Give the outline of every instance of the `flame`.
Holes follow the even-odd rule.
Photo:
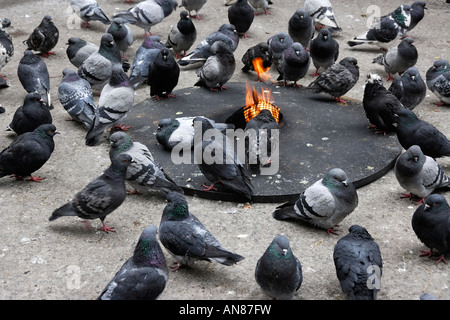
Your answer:
[[[271,95],[271,90],[261,88],[261,96],[257,93],[254,87],[250,87],[250,85],[246,82],[246,103],[244,109],[244,115],[246,122],[250,121],[253,117],[257,116],[262,109],[268,109],[272,114],[276,121],[279,122],[280,109],[276,106],[272,104],[273,100],[272,93]]]
[[[258,81],[266,81],[271,79],[270,73],[268,72],[270,68],[271,67],[264,67],[263,64],[263,60],[261,57],[257,57],[253,59],[252,62],[254,69],[258,76]]]

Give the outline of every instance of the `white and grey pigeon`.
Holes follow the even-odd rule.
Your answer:
[[[410,31],[417,26],[418,23],[424,18],[425,12],[424,10],[427,9],[426,4],[424,1],[415,1],[411,6],[411,20],[410,24],[408,28],[408,31]]]
[[[450,66],[447,60],[443,59],[437,59],[429,69],[427,70],[426,75],[426,84],[429,90],[433,92],[434,88],[434,84],[439,77],[448,72],[450,72]]]
[[[399,100],[403,105],[405,107],[412,110],[423,101],[426,95],[427,88],[425,82],[422,78],[419,71],[416,67],[410,67],[400,76],[395,77],[389,89]]]
[[[299,87],[301,85],[296,82],[304,78],[308,71],[311,61],[310,55],[302,45],[298,42],[294,42],[284,50],[280,58],[277,66],[277,70],[279,74],[277,81],[284,81],[284,86],[288,86],[288,82],[293,82],[293,86]]]
[[[111,23],[110,19],[105,14],[96,0],[70,0],[70,5],[73,10],[78,17],[83,21],[82,27],[90,27],[90,21],[99,21],[106,25]]]
[[[166,287],[169,275],[166,259],[157,238],[157,227],[153,225],[149,225],[143,230],[135,247],[132,257],[128,258],[111,280],[102,291],[97,300],[155,300],[159,297]]]
[[[71,118],[73,120],[80,123],[88,130],[92,127],[95,116],[95,111],[96,107],[92,91],[89,82],[79,76],[76,71],[67,68],[63,70],[63,77],[58,87],[58,97],[60,102]]]
[[[200,17],[199,12],[203,7],[206,4],[207,0],[182,0],[180,5],[178,6],[183,7],[188,11],[191,18],[194,17],[198,20],[202,19],[201,18],[201,15]],[[191,14],[194,10],[195,14]]]
[[[400,155],[395,162],[394,170],[395,176],[398,182],[408,193],[402,194],[402,198],[419,198],[421,202],[433,192],[439,189],[446,188],[450,188],[450,177],[446,175],[442,166],[439,164],[431,157],[424,155],[420,147],[416,145],[413,145]]]
[[[267,15],[270,14],[269,7],[269,5],[271,5],[274,3],[270,0],[248,0],[248,1],[252,6],[255,10],[255,15],[263,14]]]
[[[99,50],[99,46],[95,44],[78,37],[71,37],[68,39],[66,53],[69,60],[76,68],[79,68],[88,57],[93,54]]]
[[[328,0],[305,0],[304,7],[307,13],[315,19],[315,22],[318,28],[324,27],[328,27],[333,34],[342,30],[337,23],[336,19],[331,2]]]
[[[441,106],[450,104],[450,67],[448,61],[443,59],[437,59],[433,64],[426,72],[426,82],[427,86],[435,95],[440,101],[435,104]]]
[[[296,42],[301,43],[303,47],[307,50],[309,50],[311,40],[313,39],[315,31],[315,22],[314,18],[309,15],[304,9],[298,8],[291,17],[288,22],[288,33],[295,43]]]
[[[290,46],[294,43],[293,39],[285,32],[279,32],[274,35],[270,37],[267,41],[269,48],[269,55],[271,56],[273,64],[278,64],[284,50]]]
[[[319,69],[327,69],[336,62],[339,56],[339,44],[333,37],[331,33],[328,28],[322,28],[316,38],[311,41],[310,48],[309,52],[314,65],[316,69],[315,73],[312,74],[312,76],[319,76]]]
[[[418,59],[418,55],[417,48],[413,45],[414,39],[410,37],[405,37],[397,46],[389,48],[387,52],[384,53],[373,59],[373,63],[376,63],[383,66],[386,73],[388,73],[388,80],[394,80],[391,76],[397,73],[400,75],[404,73],[408,68],[413,67],[416,63]]]
[[[12,39],[10,35],[7,30],[7,28],[11,26],[11,21],[7,18],[2,18],[0,21],[1,26],[0,31],[0,72],[4,66],[10,61],[14,54],[14,47]],[[0,74],[0,78],[1,78],[6,81],[4,76]]]
[[[264,293],[273,299],[284,300],[289,300],[293,298],[295,294],[300,288],[303,281],[302,266],[300,261],[294,254],[290,246],[289,239],[283,235],[277,235],[257,262],[254,275],[256,281]]]
[[[56,53],[51,51],[55,47],[58,42],[59,38],[59,31],[50,15],[45,15],[38,26],[34,29],[27,39],[22,42],[27,46],[28,50],[38,51],[44,58]]]
[[[165,45],[168,48],[172,48],[176,55],[176,58],[180,58],[186,55],[187,52],[192,46],[196,40],[197,36],[197,31],[195,26],[191,19],[187,10],[182,10],[180,13],[180,18],[176,25],[173,26],[168,35]]]
[[[238,0],[228,8],[228,19],[229,23],[235,26],[236,31],[239,36],[245,38],[247,37],[246,33],[250,28],[253,22],[255,14],[254,8],[249,4],[247,0]]]
[[[126,180],[136,191],[148,193],[156,190],[166,193],[173,191],[184,193],[184,192],[164,170],[163,168],[154,158],[148,147],[141,143],[136,141],[132,141],[129,135],[121,131],[113,133],[110,137],[110,149],[109,153],[110,159],[112,159],[123,153],[127,153],[132,157],[134,161],[127,169]]]
[[[327,233],[336,233],[335,227],[339,223],[346,217],[354,211],[358,204],[358,194],[353,184],[348,178],[347,174],[341,168],[333,168],[327,172],[324,178],[318,180],[303,191],[297,200],[290,201],[277,207],[272,216],[277,220],[283,220],[292,219],[306,222],[318,228],[327,230]]]
[[[119,18],[114,18],[111,24],[107,29],[106,32],[111,34],[118,48],[122,53],[122,57],[125,58],[125,53],[132,44],[134,40],[131,28]]]
[[[349,300],[377,300],[377,295],[381,288],[381,281],[383,266],[381,251],[379,246],[367,230],[366,228],[358,225],[352,225],[349,229],[349,233],[338,240],[334,247],[333,254],[333,259],[337,277],[340,283],[342,291],[348,295]]]
[[[214,236],[189,209],[188,203],[183,195],[177,192],[171,192],[166,196],[167,204],[163,211],[159,228],[159,239],[162,244],[177,261],[169,267],[173,269],[189,266],[193,261],[198,260],[210,261],[213,260],[226,266],[231,266],[244,259],[244,257],[232,252],[224,247]]]

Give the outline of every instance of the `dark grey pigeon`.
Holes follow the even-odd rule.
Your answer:
[[[315,22],[314,18],[309,15],[304,9],[300,8],[295,11],[295,12],[291,17],[288,22],[288,33],[294,42],[298,42],[302,44],[303,47],[307,50],[309,50],[311,40],[313,39],[315,31]]]
[[[58,87],[58,97],[61,104],[73,120],[82,124],[88,130],[92,127],[95,115],[95,111],[96,107],[92,91],[89,82],[79,76],[76,71],[67,68],[63,70],[63,78]]]
[[[265,14],[266,15],[270,14],[269,8],[269,4],[270,5],[274,3],[270,0],[248,0],[249,2],[255,10],[255,15]]]
[[[52,17],[46,14],[41,21],[41,22],[33,31],[26,40],[22,41],[27,47],[28,51],[29,50],[37,51],[41,53],[43,57],[47,57],[50,55],[55,53],[51,51],[56,45],[59,39],[59,31],[53,22]]]
[[[308,14],[313,17],[318,28],[328,27],[334,33],[338,32],[342,30],[337,23],[331,2],[328,0],[305,0],[304,7]]]
[[[201,135],[202,139],[194,139],[194,144],[198,143],[202,145],[193,145],[203,152],[194,153],[196,163],[203,174],[212,184],[202,190],[204,191],[217,190],[214,185],[220,183],[224,185],[226,189],[244,197],[250,201],[253,194],[253,186],[249,177],[243,165],[237,156],[236,150],[230,148],[232,142],[219,130],[214,128],[207,118],[201,117],[196,117],[193,122],[195,135]],[[209,140],[204,136],[207,131],[211,135]],[[197,158],[199,155],[201,158]]]
[[[18,66],[17,73],[19,79],[24,89],[29,93],[37,91],[41,96],[48,108],[53,109],[50,93],[50,79],[48,69],[46,64],[40,57],[36,55],[30,50],[25,50],[24,55],[20,61]]]
[[[111,34],[118,48],[122,53],[122,58],[125,58],[125,53],[132,44],[134,40],[131,28],[127,25],[119,18],[115,18],[107,29],[106,32]]]
[[[195,215],[189,212],[188,204],[184,196],[177,192],[171,192],[166,196],[167,204],[162,214],[159,229],[159,239],[162,244],[177,261],[169,267],[175,270],[181,267],[187,266],[194,260],[214,261],[227,266],[232,266],[245,258],[224,248],[220,242],[213,235],[200,221]]]
[[[440,299],[435,296],[429,293],[424,293],[420,295],[420,300],[438,300]]]
[[[176,86],[177,86],[180,74],[180,67],[171,53],[168,48],[165,48],[160,50],[160,51],[154,60],[149,66],[147,83],[150,88],[150,96],[158,100],[161,99],[171,97],[175,97],[172,92]]]
[[[180,20],[172,28],[168,35],[165,45],[168,48],[172,48],[172,49],[176,55],[176,58],[181,58],[185,56],[187,52],[192,46],[196,40],[197,36],[197,31],[195,26],[191,19],[189,13],[185,10],[180,11]]]
[[[133,158],[134,162],[128,167],[126,176],[127,182],[131,185],[138,191],[150,192],[157,190],[167,193],[174,191],[184,193],[181,187],[178,186],[169,175],[164,172],[164,170],[160,164],[156,162],[152,154],[146,146],[140,142],[132,141],[130,137],[124,132],[119,131],[114,133],[110,136],[110,148],[109,155],[111,160],[120,154],[127,153]]]
[[[178,6],[183,7],[190,13],[190,17],[194,17],[198,20],[202,19],[201,18],[199,14],[200,9],[204,6],[207,1],[208,0],[182,0],[180,5]],[[196,13],[193,15],[191,14],[193,10]]]
[[[141,234],[134,250],[133,256],[126,261],[101,293],[97,300],[155,300],[159,297],[166,287],[169,275],[165,257],[157,238],[157,228],[153,224],[145,228]]]
[[[41,168],[49,159],[53,151],[55,146],[53,138],[55,134],[58,134],[56,127],[52,124],[43,124],[31,132],[27,132],[15,138],[12,143],[0,153],[0,177],[3,177],[7,175],[13,175],[18,179],[29,176],[29,181],[41,182],[40,181],[46,178],[32,176],[33,173]]]
[[[309,53],[306,50],[300,43],[296,42],[286,48],[283,52],[279,60],[277,68],[279,76],[276,81],[283,81],[285,86],[287,86],[289,81],[294,83],[292,84],[297,87],[300,86],[297,82],[303,78],[304,78],[308,71],[311,61]]]
[[[311,76],[318,76],[318,72],[320,68],[327,69],[337,61],[339,54],[339,46],[338,42],[334,39],[331,33],[328,28],[322,28],[316,38],[314,38],[311,42],[310,48],[309,52],[314,65],[316,69],[315,73]]]
[[[255,14],[255,10],[252,6],[248,4],[247,0],[238,0],[230,6],[229,5],[228,12],[228,19],[229,23],[235,26],[236,31],[239,36],[245,38],[247,37],[246,33],[250,28],[253,22]]]
[[[285,300],[292,299],[301,286],[303,279],[302,270],[302,266],[299,260],[294,254],[290,246],[289,239],[283,235],[277,235],[273,240],[262,256],[258,260],[255,269],[255,280],[261,288],[264,293],[273,299]]]
[[[416,145],[413,145],[400,155],[395,162],[394,171],[397,181],[408,193],[403,194],[401,198],[413,198],[418,197],[421,202],[432,193],[436,190],[446,187],[450,189],[450,177],[446,175],[443,168],[431,157],[424,155],[420,147]]]
[[[272,59],[270,54],[269,54],[267,42],[261,42],[257,44],[248,48],[242,57],[241,61],[244,65],[241,70],[245,72],[252,71],[258,72],[257,73],[258,76],[257,81],[263,81],[260,76],[260,72],[266,72],[270,68],[272,64]],[[254,65],[258,63],[259,58],[260,67],[262,67],[261,71],[256,66],[256,71]]]
[[[390,91],[398,98],[405,108],[412,110],[423,101],[426,95],[427,88],[425,83],[420,74],[419,70],[415,67],[410,67],[400,76],[395,78],[389,88],[389,92]]]
[[[348,178],[346,173],[341,168],[332,168],[325,176],[306,188],[299,196],[297,200],[290,201],[277,207],[272,216],[277,220],[285,220],[289,219],[298,220],[309,223],[315,227],[327,230],[327,233],[336,233],[335,227],[339,223],[347,216],[354,211],[358,204],[358,195],[353,184]]]
[[[105,220],[106,216],[116,210],[124,201],[126,197],[126,192],[125,179],[127,168],[133,161],[130,155],[125,154],[115,157],[108,168],[99,176],[92,180],[67,203],[54,211],[48,221],[53,221],[59,217],[68,216],[76,216],[82,219],[91,220],[100,219],[103,225],[97,229],[107,232],[114,231],[114,227],[107,227]]]
[[[439,105],[450,105],[450,72],[446,72],[437,78],[434,83],[432,89],[432,91],[440,101],[441,102],[436,104]]]
[[[355,86],[359,78],[359,67],[355,58],[351,57],[346,57],[338,63],[335,63],[327,69],[321,74],[308,86],[313,92],[318,93],[324,92],[334,97],[335,100],[342,103],[347,103],[341,97]]]
[[[267,41],[269,48],[269,53],[272,59],[272,63],[278,64],[285,49],[286,49],[294,43],[293,39],[286,33],[284,32],[279,32],[274,35],[270,37]]]
[[[90,21],[99,21],[106,25],[112,24],[110,20],[103,11],[99,5],[96,0],[70,0],[70,5],[76,15],[78,15],[83,22],[82,27],[90,27]]]
[[[34,130],[38,127],[43,124],[51,124],[53,119],[51,114],[48,108],[43,101],[39,93],[35,92],[31,92],[25,96],[23,104],[17,108],[7,128],[8,131],[13,130],[18,136],[26,132],[30,132]]]
[[[432,194],[425,199],[425,201],[415,211],[412,217],[411,223],[414,232],[420,241],[430,249],[428,251],[424,250],[421,251],[421,256],[433,257],[437,260],[436,263],[443,262],[446,264],[445,255],[450,252],[450,207],[444,196],[440,194]],[[436,253],[438,256],[434,257]]]
[[[443,59],[437,59],[429,69],[427,70],[426,75],[426,84],[428,88],[432,91],[433,91],[433,86],[436,80],[442,75],[450,71],[450,66],[447,60]]]
[[[395,132],[396,128],[394,124],[396,117],[395,115],[397,111],[404,108],[404,107],[395,95],[390,91],[384,87],[381,77],[377,74],[368,73],[363,98],[363,108],[366,116],[370,124],[369,128],[375,129],[377,133],[383,133],[383,134]]]
[[[408,109],[402,109],[397,112],[396,123],[397,124],[396,131],[397,137],[399,142],[406,151],[409,148],[413,145],[418,145],[424,154],[433,158],[437,158],[441,157],[450,156],[450,141],[440,130],[430,123],[424,120],[418,118],[414,112]]]
[[[14,46],[10,35],[7,30],[11,25],[11,21],[7,18],[2,18],[0,21],[1,26],[0,29],[0,72],[4,66],[10,61],[14,54]],[[6,78],[2,75],[0,75],[0,79],[6,82]]]
[[[358,225],[352,225],[349,229],[349,233],[338,240],[334,248],[333,257],[337,277],[340,283],[342,291],[347,294],[350,300],[376,300],[380,289],[382,273],[382,258],[380,248],[373,238],[365,228]]]
[[[425,12],[424,10],[427,9],[426,4],[424,1],[415,1],[411,6],[411,10],[410,14],[411,16],[411,20],[410,24],[408,28],[408,31],[410,31],[424,18]]]
[[[84,40],[78,37],[71,37],[68,39],[66,53],[69,60],[76,68],[79,68],[88,57],[93,54],[99,50],[98,46],[90,42]]]

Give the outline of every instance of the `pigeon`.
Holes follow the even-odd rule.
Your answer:
[[[404,108],[404,107],[395,95],[390,91],[384,87],[381,77],[377,74],[371,74],[373,73],[367,75],[367,81],[364,89],[363,102],[363,108],[366,116],[370,124],[369,128],[375,128],[377,133],[391,133],[396,131],[396,127],[394,124],[396,117],[395,115],[397,111]]]
[[[351,57],[346,57],[338,63],[335,63],[318,76],[308,87],[311,90],[316,93],[324,92],[333,96],[335,100],[342,103],[347,103],[341,97],[355,86],[359,78],[359,67],[355,58]]]
[[[354,211],[358,204],[358,195],[353,184],[348,178],[346,173],[341,168],[333,168],[327,172],[324,178],[318,180],[303,191],[297,200],[290,201],[278,206],[273,213],[273,217],[277,220],[293,219],[307,222],[316,227],[327,230],[327,233],[332,233],[336,234],[335,226],[343,220],[347,216]]]
[[[14,114],[12,119],[7,128],[7,131],[14,131],[18,136],[24,133],[34,131],[38,127],[43,124],[51,124],[53,119],[49,109],[44,103],[39,93],[35,92],[31,92],[25,96],[23,104],[17,108]]]
[[[264,293],[273,299],[284,300],[289,300],[293,298],[295,293],[300,289],[303,279],[302,270],[302,266],[299,260],[294,254],[290,246],[289,239],[283,235],[277,235],[257,262],[255,269],[255,280],[261,288]]]
[[[112,24],[110,20],[103,11],[99,5],[96,0],[70,0],[70,5],[76,15],[78,15],[83,22],[82,27],[90,27],[90,21],[99,21],[106,25]]]
[[[284,50],[290,46],[295,42],[293,40],[287,33],[283,32],[279,32],[267,39],[267,42],[269,46],[269,53],[272,58],[272,62],[275,64],[278,64]]]
[[[127,25],[119,18],[114,18],[111,24],[107,29],[106,32],[111,34],[118,48],[122,53],[122,57],[125,58],[125,53],[128,49],[133,43],[133,36],[131,28]]]
[[[200,79],[193,85],[209,88],[211,91],[224,90],[228,88],[224,86],[231,78],[233,76],[236,66],[235,58],[233,53],[224,42],[218,41],[211,46],[211,51],[212,55],[208,57],[204,64],[196,70],[196,74]]]
[[[180,149],[189,149],[193,147],[194,139],[194,132],[193,121],[195,116],[189,117],[166,118],[159,121],[156,133],[156,138],[159,144],[160,144],[167,150],[172,150],[176,146]],[[215,121],[208,118],[208,121],[217,129],[224,133],[226,132],[226,129],[234,129],[234,125],[226,123],[216,123]]]
[[[160,190],[167,194],[172,191],[183,193],[184,192],[164,171],[161,165],[156,162],[152,154],[144,144],[134,141],[124,132],[120,131],[113,133],[110,137],[110,148],[109,155],[111,160],[120,154],[127,153],[133,158],[134,162],[127,169],[126,178],[127,182],[133,186],[137,191],[142,190],[149,191]]]
[[[178,5],[177,0],[147,0],[136,4],[132,7],[125,11],[116,12],[114,15],[114,18],[121,18],[123,22],[135,25],[140,28],[144,29],[146,34],[150,31],[151,27],[155,25],[160,23],[163,19],[167,17],[175,10]]]
[[[55,146],[53,138],[57,134],[56,127],[52,124],[42,124],[33,131],[24,133],[16,137],[0,154],[0,177],[3,177],[7,175],[13,175],[18,179],[28,176],[30,181],[39,182],[45,178],[31,175],[38,170],[49,160]]]
[[[305,11],[312,17],[315,19],[315,24],[318,25],[318,28],[327,27],[334,33],[342,31],[337,22],[335,16],[332,6],[329,0],[306,0],[304,4]]]
[[[450,70],[448,61],[441,59],[437,59],[433,64],[433,66],[428,69],[426,73],[426,85],[436,96],[441,101],[435,105],[441,106],[446,104],[450,104]]]
[[[333,258],[337,277],[340,283],[342,291],[347,294],[350,300],[376,300],[380,288],[382,273],[382,255],[378,244],[364,227],[357,225],[352,225],[349,229],[349,233],[338,240],[334,247],[333,254]]]
[[[71,119],[82,124],[88,130],[92,127],[95,115],[96,106],[90,85],[86,80],[80,77],[76,71],[67,68],[63,70],[63,78],[58,87],[58,97],[61,104],[68,113]]]
[[[414,112],[405,108],[397,111],[395,120],[396,126],[396,134],[399,142],[405,150],[409,149],[412,145],[418,145],[424,154],[433,158],[447,157],[450,156],[450,141],[440,130],[430,123],[424,120],[418,118]]]
[[[183,195],[177,192],[169,192],[166,197],[167,204],[163,211],[159,228],[159,239],[162,244],[177,261],[169,267],[175,270],[181,267],[185,267],[195,260],[215,261],[226,266],[231,266],[244,259],[244,257],[230,251],[222,246],[222,245],[214,236],[201,222],[196,216],[189,211],[188,203]]]
[[[204,63],[208,57],[212,55],[211,47],[214,42],[220,41],[226,44],[226,45],[231,52],[233,52],[237,49],[239,42],[239,37],[235,30],[235,26],[231,24],[227,23],[221,25],[218,30],[211,33],[195,47],[192,51],[188,53],[182,58],[177,62],[182,66],[186,66],[199,63]]]
[[[424,293],[420,295],[420,300],[440,300],[437,297],[429,293]]]
[[[34,29],[27,39],[22,42],[27,46],[28,51],[29,50],[37,51],[41,53],[43,57],[47,57],[55,53],[51,51],[56,45],[59,39],[59,31],[53,22],[52,17],[48,15],[45,15],[42,20],[40,24]]]
[[[389,88],[389,89],[399,100],[405,108],[412,110],[423,101],[426,95],[427,88],[425,83],[420,74],[419,70],[415,67],[410,67],[400,76],[396,77],[393,81]]]
[[[309,50],[311,40],[313,39],[315,30],[314,28],[315,22],[314,18],[309,15],[304,9],[298,8],[291,17],[288,22],[288,35],[292,38],[294,42],[298,42],[302,44],[303,47],[307,50]]]
[[[49,109],[53,109],[54,108],[51,101],[50,88],[50,78],[48,69],[46,64],[40,57],[36,55],[30,50],[26,50],[23,56],[19,62],[17,73],[19,79],[24,89],[29,93],[34,92],[38,92]]]
[[[337,61],[339,54],[339,43],[332,37],[331,33],[328,28],[322,28],[319,33],[318,36],[311,41],[310,50],[309,50],[311,58],[316,69],[315,73],[311,76],[318,76],[318,72],[320,68],[327,69]]]
[[[196,28],[189,15],[188,11],[182,10],[180,13],[180,20],[172,28],[168,35],[165,45],[168,48],[172,48],[176,55],[176,58],[180,58],[186,55],[187,52],[192,46],[196,40],[197,36],[197,32]]]
[[[200,9],[206,4],[207,0],[182,0],[180,6],[181,7],[183,7],[189,12],[190,16],[190,17],[194,17],[198,20],[202,19],[201,18],[201,16],[199,14]],[[191,15],[192,10],[193,11],[195,11],[195,15]]]
[[[420,147],[416,145],[413,145],[400,155],[395,162],[394,170],[395,176],[400,185],[409,193],[402,195],[402,198],[412,198],[419,197],[421,202],[434,191],[445,187],[450,188],[450,177],[446,175],[443,168],[431,157],[424,155]]]
[[[1,18],[0,39],[0,72],[4,66],[10,61],[14,54],[14,47],[11,36],[10,35],[7,31],[7,28],[11,25],[11,21],[7,18],[3,18],[2,20]],[[0,78],[6,81],[4,76],[0,75]]]
[[[233,5],[229,6],[228,11],[228,20],[230,24],[234,25],[237,33],[240,37],[247,38],[246,33],[250,28],[253,22],[255,14],[255,10],[252,6],[248,4],[247,0],[237,0]]]
[[[433,86],[437,79],[442,75],[450,71],[450,66],[447,60],[441,59],[437,59],[429,69],[427,70],[426,75],[426,84],[428,88],[431,91],[433,91]]]
[[[88,57],[93,54],[99,50],[98,46],[92,43],[82,39],[78,37],[70,37],[67,42],[68,48],[67,46],[66,53],[68,58],[72,65],[73,65],[78,69]]]
[[[248,0],[248,1],[250,4],[255,10],[255,15],[264,14],[266,15],[271,13],[270,12],[268,9],[270,7],[268,6],[274,3],[270,0]]]
[[[305,76],[309,68],[311,60],[309,53],[306,50],[299,42],[295,42],[285,49],[280,57],[277,69],[279,73],[279,77],[276,79],[279,81],[283,80],[286,87],[289,81],[293,81],[293,85],[297,87],[301,86],[297,82]]]
[[[169,275],[166,259],[157,238],[157,228],[153,225],[149,225],[143,230],[135,247],[133,256],[126,260],[126,261],[100,294],[97,300],[157,300],[166,287]]]
[[[410,31],[415,27],[416,27],[419,22],[424,18],[425,11],[423,10],[427,9],[426,4],[424,1],[415,1],[411,6],[411,11],[410,13],[411,17],[411,21],[409,26],[407,30]]]
[[[380,18],[366,31],[355,37],[351,40],[347,42],[348,46],[352,47],[363,44],[374,44],[384,48],[391,42],[399,37],[403,37],[407,31],[411,21],[411,7],[408,5],[401,5],[389,14]]]
[[[255,71],[258,77],[256,81],[264,81],[261,77],[262,73],[267,72],[272,65],[272,58],[269,52],[269,47],[267,42],[261,42],[257,44],[248,48],[242,57],[241,61],[244,65],[241,70],[245,72],[251,71]]]
[[[236,150],[230,148],[232,142],[219,130],[214,128],[207,118],[201,117],[196,117],[193,122],[195,135],[201,134],[202,139],[194,139],[194,148],[203,152],[194,152],[195,161],[203,174],[212,184],[204,187],[203,191],[216,190],[213,185],[221,183],[230,191],[237,193],[250,201],[253,194],[253,186],[249,177],[243,165],[237,157]],[[209,140],[204,134],[208,132]]]
[[[425,200],[415,211],[412,217],[411,223],[414,232],[420,241],[430,249],[428,251],[424,250],[421,251],[421,256],[432,257],[436,259],[436,263],[443,262],[446,264],[445,255],[450,252],[449,244],[450,242],[450,206],[442,194],[430,194]],[[438,257],[433,257],[437,253]]]
[[[127,167],[132,163],[133,159],[127,154],[117,156],[113,159],[109,167],[99,176],[93,179],[68,202],[54,211],[48,221],[53,221],[59,217],[68,216],[76,216],[82,219],[91,220],[98,219],[102,222],[102,226],[97,229],[106,232],[115,231],[113,227],[107,227],[105,220],[106,216],[116,210],[124,201],[126,197],[125,176],[127,171]]]
[[[404,37],[398,46],[390,48],[387,52],[373,59],[373,63],[376,63],[383,66],[386,73],[388,73],[388,80],[393,80],[390,75],[397,73],[401,75],[403,73],[409,68],[414,66],[418,59],[418,53],[416,47],[413,45],[414,39],[410,37]]]
[[[135,92],[131,86],[128,77],[119,65],[113,66],[113,68],[109,83],[102,89],[95,113],[94,122],[91,128],[88,132],[85,139],[85,144],[88,146],[93,146],[97,145],[105,130],[109,129],[115,125],[119,125],[115,123],[124,118],[133,105]],[[120,125],[120,129],[128,129],[121,125]]]
[[[147,83],[150,87],[150,96],[156,99],[160,99],[168,97],[176,97],[171,93],[178,83],[179,78],[180,74],[180,68],[178,64],[173,56],[167,48],[163,48],[158,54],[153,62],[149,66]]]

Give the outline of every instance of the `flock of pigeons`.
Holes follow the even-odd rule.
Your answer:
[[[70,4],[87,28],[92,21],[99,21],[108,26],[98,45],[73,37],[68,40],[67,57],[76,69],[65,68],[58,89],[58,100],[70,116],[87,130],[86,146],[97,146],[105,131],[115,127],[119,130],[109,135],[111,166],[75,195],[73,199],[52,212],[49,221],[65,216],[77,216],[86,220],[101,219],[104,232],[115,231],[106,225],[104,218],[121,205],[127,194],[126,183],[133,185],[136,190],[159,190],[165,193],[167,202],[159,227],[149,226],[143,231],[133,254],[99,295],[98,299],[156,299],[165,289],[169,274],[167,264],[159,242],[176,258],[175,269],[188,265],[192,259],[213,260],[225,265],[232,265],[245,258],[226,249],[190,211],[182,189],[166,174],[145,145],[131,140],[121,120],[133,106],[135,89],[142,85],[150,86],[150,96],[156,99],[171,98],[182,67],[196,65],[197,84],[213,91],[223,90],[235,71],[236,64],[234,51],[251,26],[255,14],[269,14],[269,2],[265,0],[238,0],[229,4],[228,21],[193,47],[197,39],[192,16],[200,19],[199,12],[207,0],[182,0],[180,19],[170,32],[165,43],[161,37],[149,34],[151,28],[173,12],[178,5],[176,0],[145,0],[132,5],[129,10],[115,13],[111,21],[94,0],[70,0]],[[425,83],[415,67],[418,57],[413,38],[407,35],[424,17],[425,2],[418,1],[413,4],[400,6],[390,13],[379,18],[372,27],[347,43],[351,47],[364,44],[376,44],[384,47],[396,39],[402,39],[398,46],[386,49],[374,62],[383,65],[388,76],[397,74],[390,87],[385,89],[380,75],[369,73],[364,91],[363,107],[371,126],[381,133],[395,133],[406,151],[398,157],[394,169],[398,182],[408,193],[404,197],[418,197],[422,203],[413,214],[412,226],[419,239],[429,248],[424,254],[445,263],[444,255],[450,251],[450,208],[445,198],[434,191],[450,186],[450,179],[435,159],[450,156],[450,141],[434,126],[419,118],[412,110],[424,100],[427,88],[437,95],[442,104],[450,104],[450,72],[448,62],[440,58],[427,72]],[[280,32],[247,50],[242,58],[244,72],[256,71],[254,61],[260,57],[263,68],[275,67],[279,74],[277,81],[298,86],[297,82],[305,76],[312,60],[317,78],[306,88],[318,93],[325,92],[344,104],[343,97],[359,80],[359,68],[355,57],[346,57],[338,62],[339,44],[333,37],[341,31],[334,16],[331,4],[326,0],[306,0],[304,7],[295,11],[287,26],[287,32]],[[18,134],[13,142],[0,153],[0,176],[13,175],[19,179],[26,177],[38,182],[44,179],[31,175],[48,161],[54,149],[54,137],[58,132],[52,122],[49,76],[44,57],[49,56],[59,39],[59,33],[50,16],[45,16],[25,42],[27,49],[20,61],[17,72],[19,80],[27,92],[23,105],[16,110],[7,129]],[[358,194],[344,171],[334,167],[321,179],[305,189],[296,201],[285,203],[274,210],[273,217],[278,220],[299,220],[334,234],[334,227],[358,206]],[[355,225],[336,244],[333,257],[342,290],[352,299],[376,299],[379,286],[367,284],[381,277],[382,261],[379,247],[365,228]],[[258,261],[254,278],[268,296],[279,299],[291,299],[302,283],[301,264],[292,251],[287,237],[278,234]],[[215,183],[221,183],[232,192],[243,194],[251,201],[252,189],[251,180],[244,167],[234,155],[228,155],[236,160],[230,164],[198,164],[201,171],[212,184],[204,190],[213,190]],[[179,128],[185,127],[181,136],[188,136],[194,121],[201,123],[201,130],[221,130],[220,124],[201,116],[188,119],[165,119],[161,122],[157,140],[169,144],[170,136]],[[12,21],[3,17],[0,33],[0,70],[14,56],[13,41],[7,31]],[[136,52],[133,62],[129,63],[125,54],[134,41],[128,23],[144,29],[146,38]],[[271,112],[261,112],[250,125],[259,128],[278,128]],[[223,148],[217,141],[204,141],[202,148]],[[6,80],[2,78],[1,89],[9,87]],[[99,95],[98,103],[94,103],[94,93]],[[165,127],[173,128],[163,133]]]

